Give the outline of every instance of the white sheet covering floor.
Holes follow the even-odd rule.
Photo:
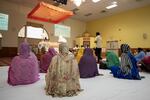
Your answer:
[[[45,74],[40,74],[40,80],[37,82],[33,84],[29,85],[11,86],[7,84],[7,73],[8,67],[0,67],[0,100],[150,100],[150,74],[146,73],[139,73],[147,78],[140,80],[133,80],[119,79],[115,78],[110,74],[108,73],[111,71],[107,70],[100,70],[101,73],[105,75],[103,76],[99,76],[92,78],[84,79],[80,79],[81,87],[85,90],[81,92],[78,96],[70,97],[66,97],[60,98],[56,97],[54,98],[50,96],[45,95],[44,87],[45,85],[45,77],[44,79]]]

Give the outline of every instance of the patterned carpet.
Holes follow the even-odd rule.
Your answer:
[[[5,66],[9,66],[11,62],[12,58],[10,57],[2,57],[4,58],[0,58],[0,67]]]

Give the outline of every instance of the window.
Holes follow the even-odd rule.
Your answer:
[[[21,28],[19,32],[18,37],[25,37],[25,26]]]
[[[2,34],[0,32],[0,38],[2,38]]]
[[[55,33],[54,31],[55,35],[56,36],[60,36],[60,35],[64,37],[68,37],[69,39],[70,35],[71,27],[70,26],[66,26],[58,24],[56,24],[54,25],[54,29]]]
[[[0,30],[6,30],[4,31],[8,30],[8,19],[10,17],[6,14],[0,13]]]
[[[27,26],[25,26],[22,28],[21,29],[19,32],[18,37],[25,37],[25,36],[28,38],[41,39],[47,38],[48,40],[48,35],[45,29],[37,27]],[[26,36],[25,34],[25,29],[26,29]],[[25,27],[26,27],[26,28],[25,28]]]

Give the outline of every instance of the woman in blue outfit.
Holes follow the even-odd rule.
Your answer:
[[[97,66],[96,59],[93,55],[93,50],[89,48],[86,48],[84,51],[84,53],[79,62],[79,67],[80,77],[83,78],[88,78],[93,77],[99,75]]]
[[[112,71],[114,77],[126,79],[135,79],[140,80],[141,78],[139,74],[138,68],[137,66],[137,62],[133,55],[131,54],[129,45],[127,44],[122,44],[120,48],[121,48],[121,54],[122,52],[121,57],[121,65],[120,67],[116,66],[111,67],[111,71]]]
[[[139,54],[135,55],[135,60],[136,58],[137,62],[139,62],[145,57],[145,53],[143,49],[142,48],[138,48],[138,53]]]

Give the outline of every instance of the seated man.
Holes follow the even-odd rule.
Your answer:
[[[86,78],[93,77],[99,75],[97,66],[96,59],[93,54],[93,50],[89,48],[85,48],[84,53],[79,62],[79,67],[80,77],[82,78]]]
[[[21,85],[30,84],[35,82],[39,80],[39,74],[38,61],[35,55],[31,51],[28,43],[25,42],[21,43],[21,44],[19,48],[19,56],[14,57],[9,68],[8,75],[8,83],[11,85]]]
[[[56,97],[72,96],[77,95],[80,90],[79,75],[78,65],[76,60],[74,56],[70,51],[69,53],[69,49],[66,43],[60,43],[59,46],[59,54],[55,55],[52,59],[51,63],[47,71],[47,73],[45,77],[46,85],[45,90],[47,95],[53,95],[51,96]]]
[[[48,68],[50,64],[52,59],[57,53],[54,48],[49,48],[48,52],[41,56],[40,63],[40,72],[45,73],[46,73]]]
[[[112,72],[114,77],[128,79],[135,79],[140,80],[141,78],[139,74],[138,68],[137,66],[137,62],[133,55],[131,53],[130,48],[128,44],[122,44],[120,48],[121,48],[121,54],[122,52],[121,57],[121,65],[120,67],[116,66],[112,66],[111,69]]]

